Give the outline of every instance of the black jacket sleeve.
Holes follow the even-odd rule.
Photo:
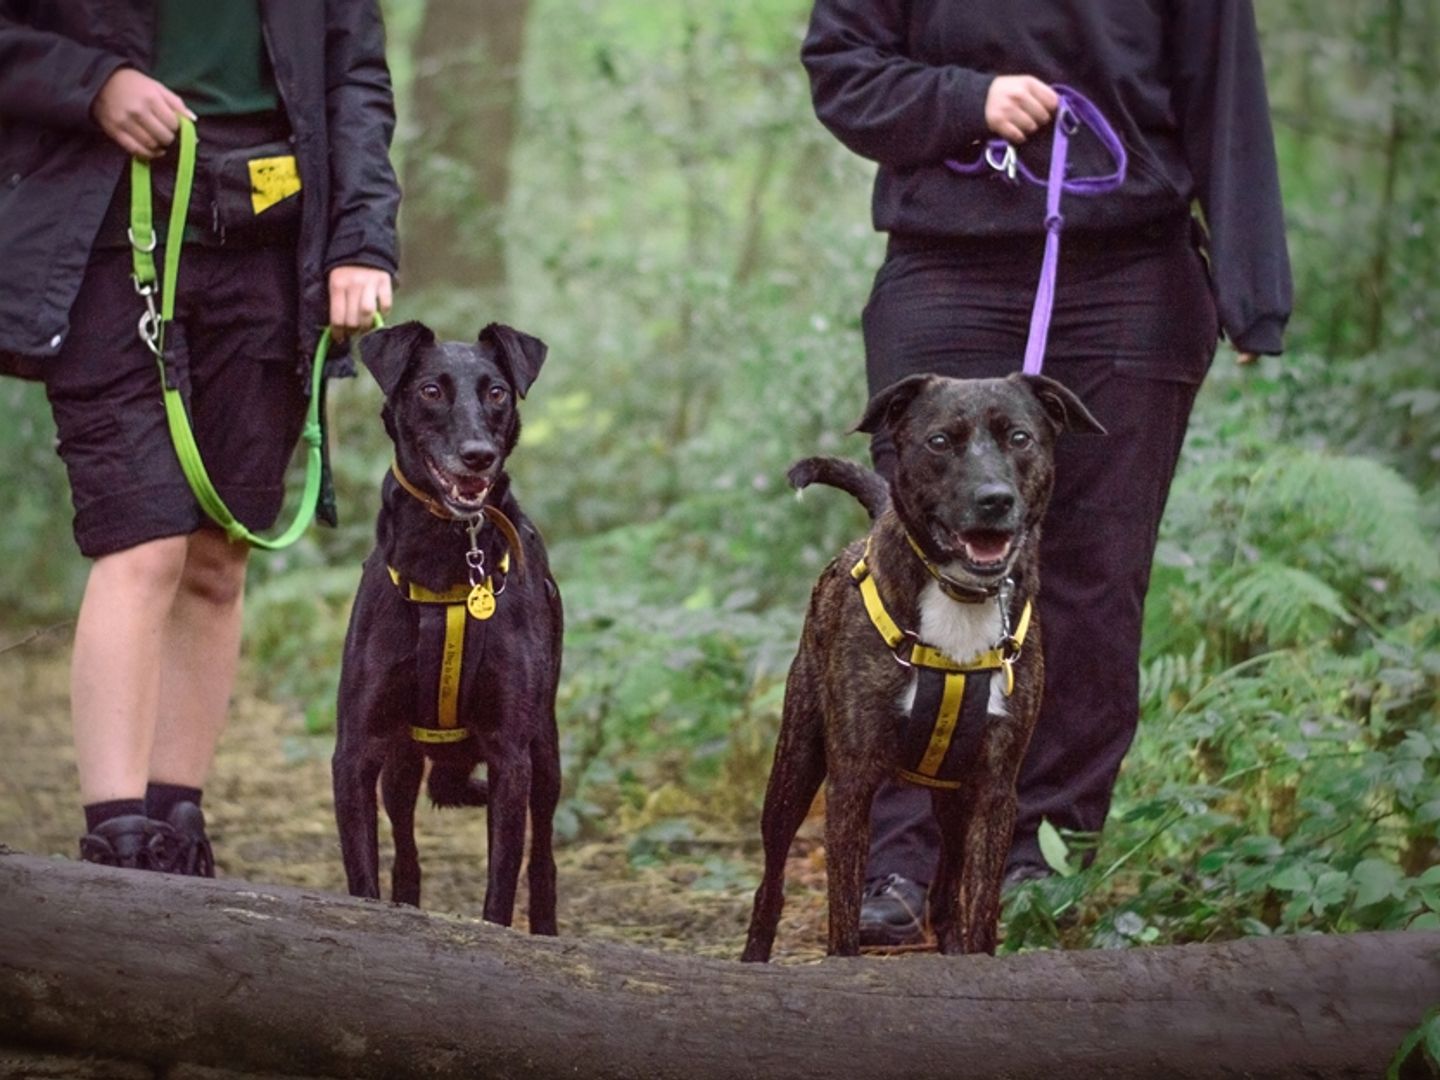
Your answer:
[[[994,76],[955,65],[928,65],[906,57],[907,0],[816,0],[801,55],[810,78],[814,108],[819,119],[844,145],[863,157],[895,167],[930,165],[965,154],[968,147],[989,134],[984,117],[985,99]]]
[[[0,114],[49,127],[97,130],[90,112],[91,104],[108,77],[126,62],[120,56],[81,44],[61,34],[35,29],[22,21],[25,5],[19,0],[0,0]]]
[[[1292,305],[1292,287],[1275,150],[1253,8],[1250,0],[1176,0],[1169,44],[1175,107],[1184,149],[1207,228],[1221,324],[1228,338],[1239,350],[1273,354],[1283,351],[1283,331]]]
[[[328,0],[326,36],[326,109],[332,184],[328,243],[324,259],[324,269],[350,264],[371,266],[395,274],[398,264],[396,225],[400,193],[388,150],[396,123],[391,84],[386,60],[383,23],[375,0]]]

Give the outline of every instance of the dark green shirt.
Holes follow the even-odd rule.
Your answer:
[[[280,107],[274,79],[264,45],[258,0],[158,0],[152,76],[179,95],[198,116],[234,115],[274,111]]]

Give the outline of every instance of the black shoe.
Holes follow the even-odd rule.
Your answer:
[[[184,801],[174,804],[166,820],[176,836],[176,848],[175,857],[169,871],[178,874],[211,878],[216,875],[212,846],[206,833],[204,816],[199,806],[192,802]]]
[[[1018,862],[1008,867],[1002,880],[1001,895],[1007,895],[1028,882],[1040,880],[1053,876],[1053,872],[1049,867],[1031,862]]]
[[[924,921],[927,887],[900,875],[892,874],[867,884],[860,911],[859,929],[861,945],[894,947],[921,942],[924,937]]]
[[[151,819],[143,815],[123,815],[104,822],[80,839],[80,860],[108,866],[166,872],[172,868],[180,844],[175,831],[169,824]]]

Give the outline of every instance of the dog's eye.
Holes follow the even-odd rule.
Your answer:
[[[1033,437],[1029,432],[1022,429],[1016,429],[1010,433],[1009,440],[1010,445],[1018,448],[1022,448],[1030,445],[1033,441]]]
[[[494,385],[489,388],[488,395],[489,400],[492,404],[499,405],[504,404],[509,398],[509,392],[505,387],[498,385]]]
[[[942,433],[936,433],[929,436],[926,440],[926,447],[937,453],[946,451],[950,446],[950,440],[948,436]]]
[[[441,388],[437,383],[431,382],[420,385],[418,389],[418,396],[423,400],[429,402],[439,402],[443,397],[443,392]]]

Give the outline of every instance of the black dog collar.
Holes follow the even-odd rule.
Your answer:
[[[907,529],[904,534],[910,546],[930,575],[935,579],[944,595],[960,603],[979,603],[998,596],[1003,586],[1003,582],[998,582],[992,586],[976,586],[960,582],[946,575],[933,560],[929,558],[920,545]]]

